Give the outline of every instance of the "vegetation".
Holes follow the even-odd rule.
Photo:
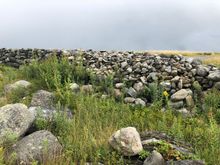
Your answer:
[[[194,117],[190,117],[186,118],[179,114],[175,114],[170,110],[163,112],[161,111],[164,98],[168,95],[153,85],[146,89],[144,95],[152,98],[153,106],[145,108],[136,107],[132,107],[116,100],[112,97],[104,99],[100,99],[97,94],[73,93],[69,88],[69,83],[74,82],[81,84],[93,84],[98,95],[104,93],[111,94],[112,84],[113,84],[112,75],[103,81],[98,81],[94,75],[87,70],[80,64],[69,64],[65,58],[58,61],[54,56],[46,61],[39,63],[35,62],[28,66],[24,66],[18,70],[2,66],[0,68],[3,75],[0,83],[1,99],[0,104],[3,105],[8,103],[19,102],[29,105],[32,92],[43,88],[56,94],[56,103],[58,108],[64,106],[70,108],[74,115],[73,119],[69,119],[65,116],[60,114],[56,115],[52,121],[46,121],[41,118],[35,121],[38,129],[47,129],[57,136],[59,140],[64,147],[64,154],[60,157],[52,162],[45,162],[45,164],[82,164],[86,162],[103,162],[106,164],[124,164],[123,156],[111,149],[108,143],[109,137],[117,130],[123,127],[133,126],[137,128],[139,132],[147,130],[156,130],[164,132],[177,139],[186,141],[191,144],[195,152],[197,158],[203,160],[210,165],[217,165],[220,161],[220,128],[218,124],[220,123],[220,97],[219,92],[212,90],[204,97],[205,111],[201,110],[199,105],[195,109],[197,113]],[[33,83],[29,91],[20,90],[15,91],[9,96],[4,94],[3,89],[4,85],[20,79],[28,80]],[[182,156],[177,153],[171,153],[169,145],[162,143],[158,150],[164,153],[167,157],[172,156]],[[0,149],[0,164],[3,164],[3,154],[4,150],[9,145],[3,145]],[[139,153],[142,160],[150,154],[146,151]]]

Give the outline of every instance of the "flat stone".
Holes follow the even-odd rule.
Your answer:
[[[136,99],[135,100],[135,105],[141,105],[142,107],[146,106],[145,100],[144,102],[142,99],[138,98]]]
[[[137,95],[137,93],[135,89],[131,87],[127,90],[127,94],[130,96],[135,98]]]
[[[182,89],[178,91],[171,96],[171,100],[175,102],[175,101],[179,101],[183,100],[189,95],[193,92],[185,89]]]
[[[183,108],[184,103],[183,103],[182,99],[181,101],[173,102],[169,102],[169,106],[174,109],[178,109]]]
[[[132,97],[125,97],[124,100],[125,103],[134,103],[136,99]]]

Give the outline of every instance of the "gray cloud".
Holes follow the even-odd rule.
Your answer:
[[[98,0],[46,0],[42,1],[36,0],[2,0],[0,3],[0,18],[1,22],[0,29],[0,47],[10,47],[19,48],[23,47],[54,48],[86,48],[100,49],[135,50],[158,49],[172,49],[189,50],[212,51],[220,51],[220,11],[220,2],[217,0],[199,0],[195,1],[187,0],[178,1],[174,0]]]

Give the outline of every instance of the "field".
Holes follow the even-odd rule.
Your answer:
[[[176,139],[184,141],[192,145],[194,151],[197,159],[203,160],[209,165],[218,165],[220,161],[220,95],[219,91],[214,90],[209,92],[204,99],[205,112],[201,110],[201,103],[198,98],[194,109],[195,115],[187,118],[170,110],[162,113],[162,100],[156,98],[150,107],[140,108],[142,107],[133,107],[125,104],[120,100],[115,100],[113,96],[105,99],[100,98],[104,89],[108,88],[108,91],[111,93],[113,81],[110,79],[103,83],[99,83],[92,81],[90,73],[85,70],[82,66],[72,66],[64,59],[59,63],[56,58],[53,58],[41,63],[36,62],[28,66],[24,66],[19,69],[15,69],[4,66],[0,67],[1,72],[0,93],[1,91],[0,106],[7,104],[20,102],[29,105],[33,93],[40,89],[48,90],[55,93],[57,105],[62,105],[70,108],[73,113],[73,119],[69,120],[64,116],[60,115],[56,116],[53,122],[43,121],[36,121],[37,129],[47,129],[57,136],[59,140],[64,147],[64,154],[55,160],[45,161],[44,164],[85,164],[85,162],[94,162],[96,165],[99,161],[105,164],[124,164],[124,160],[121,154],[116,152],[109,146],[108,141],[109,137],[116,131],[121,128],[131,126],[136,127],[139,132],[147,130],[155,130],[164,132]],[[4,93],[4,86],[21,79],[29,81],[32,83],[30,90],[18,90],[8,95]],[[94,86],[96,93],[73,93],[69,90],[68,86],[71,81],[81,85],[89,82]],[[210,55],[202,53],[186,52],[180,52],[186,56],[206,56],[204,63],[211,64],[220,64],[220,56],[217,52]],[[11,143],[7,143],[0,148],[0,164],[4,164],[3,157],[3,152],[9,148]],[[85,79],[88,77],[90,77],[86,83]],[[170,53],[170,51],[164,52],[163,53]]]

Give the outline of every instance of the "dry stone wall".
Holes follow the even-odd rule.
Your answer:
[[[193,83],[197,80],[204,90],[211,88],[215,84],[220,81],[220,70],[216,67],[212,65],[202,65],[201,61],[191,58],[187,58],[180,55],[164,55],[162,54],[156,55],[145,52],[141,52],[141,53],[129,51],[124,52],[108,51],[79,50],[38,49],[8,49],[2,48],[0,51],[0,63],[15,67],[28,63],[35,59],[42,60],[52,55],[56,55],[56,57],[67,56],[70,61],[75,61],[81,59],[84,65],[95,72],[98,75],[105,75],[114,74],[116,83],[122,80],[125,82],[129,81],[131,85],[135,85],[137,89],[141,84],[144,85],[156,81],[160,82],[163,87],[172,94],[181,89],[186,88],[191,88]]]

